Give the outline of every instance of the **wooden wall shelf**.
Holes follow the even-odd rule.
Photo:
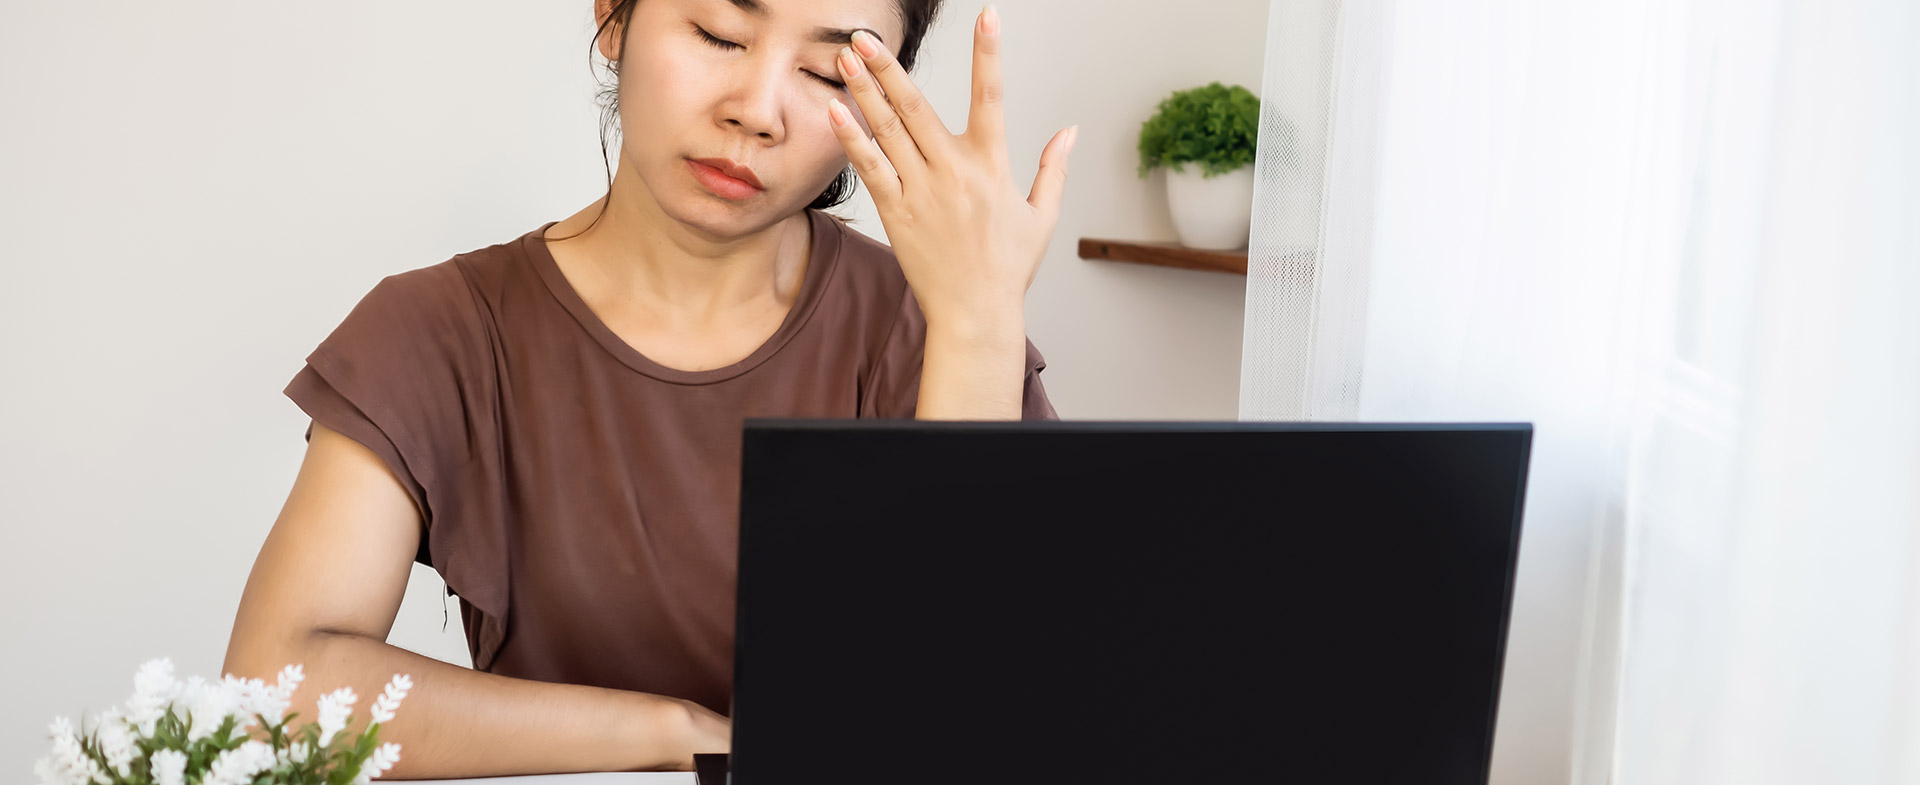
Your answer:
[[[1220,251],[1189,248],[1174,242],[1131,241],[1082,237],[1078,244],[1078,255],[1084,259],[1096,259],[1245,275],[1247,271],[1247,250]]]

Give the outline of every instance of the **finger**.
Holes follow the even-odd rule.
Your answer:
[[[1044,216],[1057,217],[1067,175],[1069,154],[1076,138],[1078,126],[1074,126],[1057,133],[1044,149],[1038,171],[1027,202]]]
[[[862,182],[874,199],[877,206],[890,206],[900,194],[900,181],[897,173],[881,150],[853,120],[850,109],[836,99],[830,99],[829,110],[830,123]]]
[[[1000,49],[1001,44],[998,15],[993,5],[988,4],[976,24],[972,82],[972,99],[965,136],[990,153],[1000,170],[1008,171],[1008,156],[1005,144],[1004,87]]]
[[[889,50],[865,30],[853,33],[853,47],[863,58],[863,64],[878,82],[888,100],[928,162],[947,160],[953,137],[933,110],[931,104]]]
[[[889,160],[901,184],[923,182],[927,166],[924,156],[901,119],[881,92],[880,86],[851,47],[842,47],[837,63],[849,92],[865,117],[874,141]]]

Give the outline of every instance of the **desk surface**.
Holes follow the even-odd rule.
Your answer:
[[[696,778],[693,772],[597,772],[458,779],[422,780],[405,781],[412,783],[457,784],[462,785],[696,785]]]

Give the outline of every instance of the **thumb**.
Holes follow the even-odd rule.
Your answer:
[[[1043,150],[1039,167],[1027,201],[1037,210],[1046,215],[1055,215],[1063,195],[1068,169],[1069,154],[1077,138],[1078,126],[1074,125],[1057,133]]]

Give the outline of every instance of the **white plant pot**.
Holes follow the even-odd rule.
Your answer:
[[[1247,247],[1250,239],[1251,205],[1254,187],[1254,167],[1251,162],[1237,170],[1203,178],[1201,163],[1182,161],[1183,172],[1166,167],[1167,195],[1172,218],[1181,243],[1192,248],[1219,250],[1234,250]]]

